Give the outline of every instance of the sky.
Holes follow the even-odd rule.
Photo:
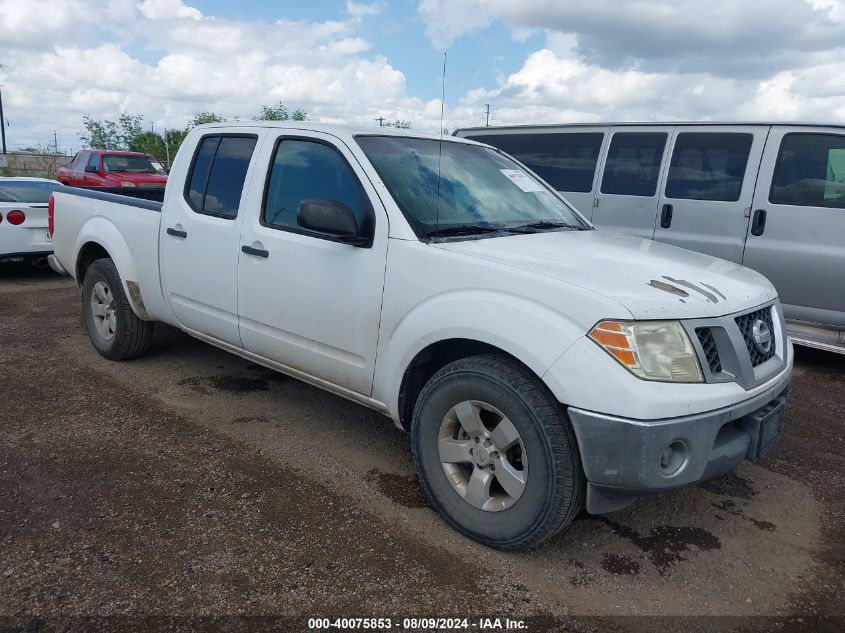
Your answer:
[[[444,127],[484,125],[486,104],[490,104],[490,124],[675,120],[789,120],[845,122],[845,0],[377,0],[0,0],[0,79],[9,148],[52,144],[55,130],[60,149],[79,149],[83,115],[115,120],[121,112],[143,115],[147,128],[183,128],[196,112],[212,111],[229,118],[251,119],[263,106],[283,102],[290,110],[303,109],[316,121],[374,125],[376,118],[409,120],[416,131],[440,129],[443,60],[446,53]]]

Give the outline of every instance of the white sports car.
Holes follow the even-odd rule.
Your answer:
[[[46,263],[46,257],[53,252],[52,238],[48,231],[48,203],[51,193],[62,184],[53,180],[38,178],[14,177],[0,177],[0,263],[30,260],[34,264],[42,265]]]

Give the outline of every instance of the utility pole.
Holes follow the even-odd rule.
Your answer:
[[[486,110],[486,121],[485,126],[489,128],[489,126],[490,104],[485,104]]]
[[[58,152],[57,137],[57,131],[53,129],[54,139],[54,153],[56,154],[60,153]]]
[[[381,116],[375,119],[379,124],[379,128],[383,126],[384,117]]]
[[[168,132],[165,126],[164,133],[164,141],[165,151],[166,157],[167,169],[169,172],[170,166],[170,156],[169,151]]]
[[[0,137],[2,140],[2,154],[5,155],[7,154],[6,142],[5,131],[5,121],[3,113],[2,100],[2,91],[0,91]]]
[[[151,132],[154,132],[154,122],[151,121],[150,124],[150,128]]]

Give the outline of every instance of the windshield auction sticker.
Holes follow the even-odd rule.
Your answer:
[[[527,174],[519,170],[511,169],[500,169],[500,172],[509,179],[524,192],[529,193],[543,191],[543,187],[539,183],[534,180]]]

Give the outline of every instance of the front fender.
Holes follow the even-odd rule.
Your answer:
[[[417,305],[405,314],[386,335],[380,338],[373,394],[374,398],[386,404],[391,417],[395,420],[399,419],[398,397],[404,373],[415,357],[428,346],[441,341],[453,339],[466,339],[485,343],[501,349],[526,365],[538,376],[543,376],[548,368],[583,334],[583,327],[543,304],[523,297],[493,290],[456,290],[434,296]]]
[[[95,243],[104,249],[113,261],[119,273],[124,291],[135,314],[143,320],[152,320],[145,307],[138,283],[139,275],[130,247],[116,225],[103,216],[96,216],[87,220],[82,226],[78,234],[74,248],[74,271],[77,281],[81,284],[78,268],[80,256],[83,248],[90,243]]]

